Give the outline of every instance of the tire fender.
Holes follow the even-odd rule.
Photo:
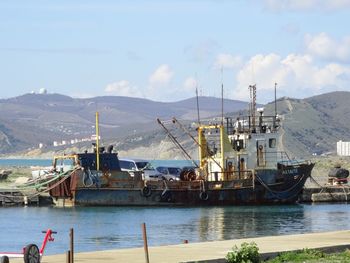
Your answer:
[[[144,197],[148,197],[151,196],[152,192],[151,188],[147,186],[146,186],[141,189],[141,193]]]
[[[199,197],[201,200],[206,201],[209,199],[209,196],[207,192],[200,192]]]
[[[166,202],[171,202],[172,200],[172,196],[170,191],[168,190],[164,190],[161,194],[161,201]]]

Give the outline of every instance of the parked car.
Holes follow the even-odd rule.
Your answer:
[[[170,181],[173,180],[179,180],[182,169],[178,167],[174,167],[158,166],[160,167],[156,167],[156,170],[162,174],[166,179]]]
[[[140,172],[143,173],[144,179],[147,180],[177,180],[173,177],[165,175],[156,170],[149,161],[140,159],[128,159],[120,158],[119,160],[120,166],[122,171],[126,171],[130,173],[131,176],[134,176],[136,172]]]

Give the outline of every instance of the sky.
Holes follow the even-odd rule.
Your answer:
[[[1,0],[0,5],[0,98],[8,98],[45,89],[50,93],[59,93],[78,98],[101,96],[126,96],[146,98],[157,101],[176,101],[195,96],[196,87],[200,95],[220,97],[223,83],[225,99],[249,100],[249,85],[257,85],[257,101],[262,104],[274,100],[274,84],[277,83],[277,96],[303,98],[337,90],[350,91],[350,0],[178,0],[116,0],[110,1],[68,0],[55,1],[49,0]]]

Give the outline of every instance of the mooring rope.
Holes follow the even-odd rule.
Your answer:
[[[38,191],[34,194],[28,196],[29,199],[39,195],[43,193],[47,192],[56,187],[63,182],[73,174],[76,170],[80,169],[80,166],[78,166],[74,168],[65,172],[61,173],[47,181],[43,182],[45,183],[38,184],[32,187],[27,186],[23,187],[15,188],[11,189],[11,193],[17,190],[22,193],[23,197],[25,196],[23,192],[24,190],[35,189]],[[43,186],[47,185],[61,177],[62,177],[62,179],[53,185],[48,188],[43,189],[45,190],[39,191],[38,189]],[[0,194],[0,197],[8,198],[11,202],[16,203],[17,203],[13,195],[9,194],[8,195]]]
[[[69,170],[58,174],[54,177],[47,180],[42,183],[35,183],[24,185],[16,186],[20,189],[38,189],[43,186],[45,186],[59,178],[66,175],[67,174],[75,170],[75,168]]]
[[[270,188],[260,177],[257,173],[256,176],[256,177],[261,184],[274,196],[278,199],[284,199],[277,194],[282,194],[288,192],[292,190],[304,179],[305,175],[304,173],[301,177],[300,177],[298,182],[288,189],[281,191],[275,191]],[[291,198],[296,196],[299,193],[297,193],[292,196],[291,197]]]
[[[318,194],[320,194],[325,190],[329,195],[332,199],[332,200],[336,200],[336,199],[330,191],[330,189],[324,186],[323,186],[320,184],[310,175],[310,179],[317,185],[321,188],[321,189]]]
[[[348,197],[347,196],[348,192],[346,191],[345,190],[345,186],[342,185],[342,187],[345,197],[345,201],[347,202],[348,201]]]
[[[75,167],[77,168],[72,169],[70,173],[68,175],[66,171],[64,174],[66,174],[63,178],[48,188],[46,188],[46,189],[42,191],[38,191],[38,192],[32,195],[28,196],[28,198],[32,198],[39,195],[43,193],[45,193],[51,190],[56,187],[62,183],[70,177],[71,177],[71,175],[79,169],[81,168],[79,167]]]

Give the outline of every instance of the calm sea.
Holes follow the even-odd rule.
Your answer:
[[[52,165],[52,160],[48,159],[0,159],[0,167],[3,166],[16,166],[20,167],[27,166],[48,166]]]
[[[276,235],[341,230],[350,229],[350,210],[347,204],[323,204],[321,205],[262,206],[218,207],[167,208],[119,207],[107,207],[73,208],[68,209],[48,207],[24,207],[0,208],[0,224],[2,228],[0,238],[0,251],[20,251],[25,244],[34,243],[41,245],[42,236],[41,231],[49,228],[58,231],[54,243],[49,243],[47,250],[48,254],[64,253],[69,247],[69,229],[73,227],[75,231],[75,247],[76,251],[104,250],[142,246],[142,240],[141,223],[146,222],[148,237],[150,246],[182,243],[185,239],[191,242],[196,242]]]

